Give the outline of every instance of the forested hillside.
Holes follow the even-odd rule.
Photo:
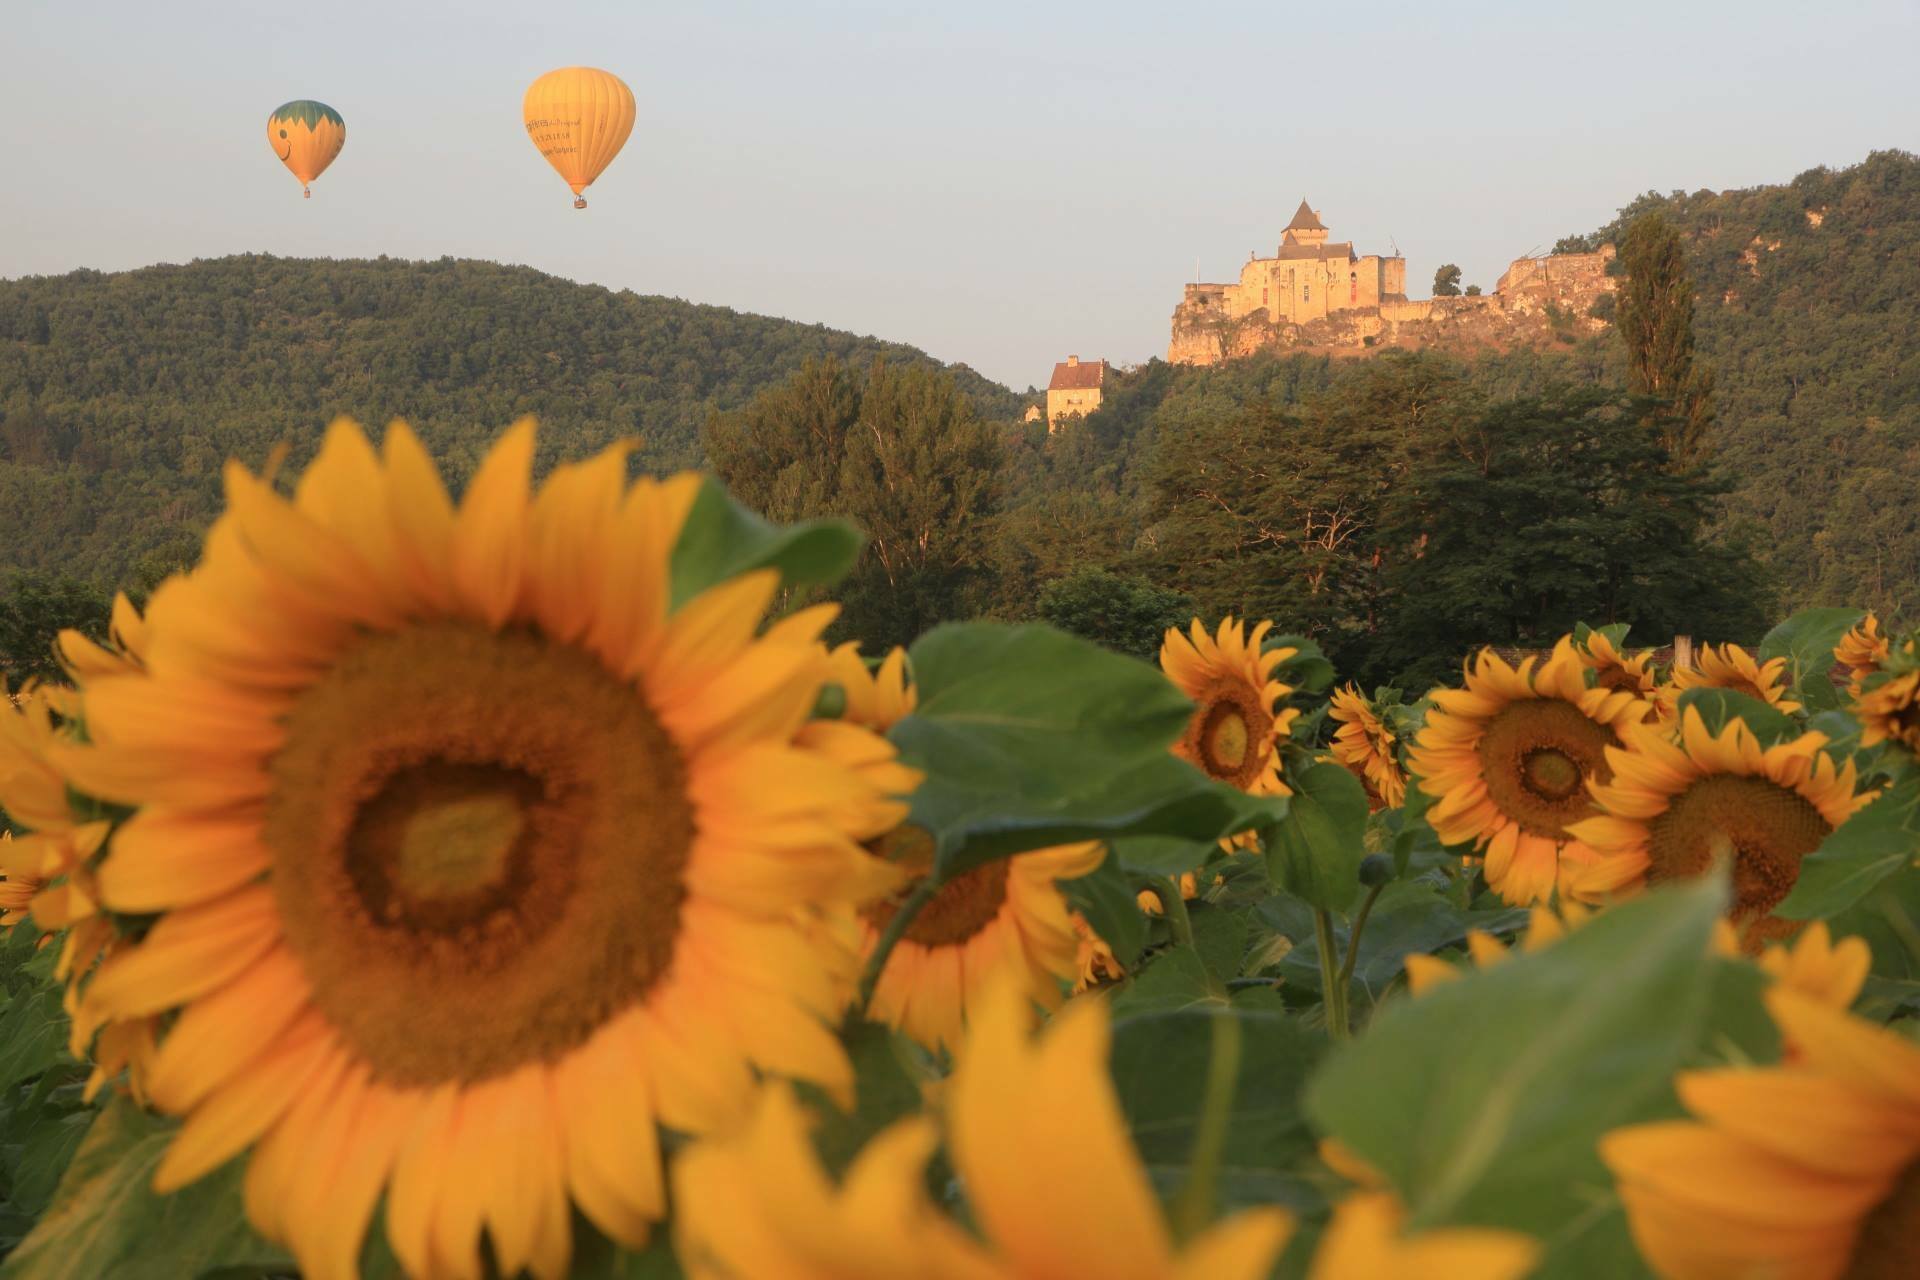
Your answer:
[[[1920,156],[1888,150],[1846,169],[1813,169],[1782,185],[1721,192],[1647,194],[1626,207],[1612,224],[1568,246],[1617,241],[1626,223],[1643,212],[1661,209],[1685,237],[1699,302],[1696,320],[1698,351],[1717,373],[1716,459],[1733,482],[1727,517],[1754,522],[1764,534],[1760,548],[1781,588],[1779,612],[1813,603],[1853,602],[1911,622],[1920,619],[1920,461]]]
[[[0,281],[0,568],[39,568],[99,581],[118,581],[189,551],[217,507],[219,468],[230,455],[257,466],[283,441],[302,462],[330,418],[346,413],[374,426],[405,416],[452,475],[465,475],[488,441],[519,414],[537,413],[545,427],[541,460],[580,455],[622,435],[640,438],[640,464],[659,469],[697,462],[699,429],[713,411],[738,407],[814,358],[833,356],[860,367],[878,356],[917,366],[936,363],[913,348],[813,326],[573,283],[529,269],[471,261],[299,260],[250,255],[113,274],[83,271],[60,277]],[[1007,391],[962,368],[956,377],[985,416],[1012,417],[1016,404]]]

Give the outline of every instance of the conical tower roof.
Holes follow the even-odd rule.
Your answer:
[[[1325,226],[1303,198],[1292,220],[1285,229],[1289,231],[1304,230],[1313,230],[1326,231]]]

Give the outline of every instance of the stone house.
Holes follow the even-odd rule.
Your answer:
[[[1109,367],[1105,359],[1082,363],[1077,355],[1070,355],[1067,360],[1056,364],[1047,391],[1046,414],[1050,431],[1058,428],[1059,421],[1066,416],[1090,414],[1100,406]]]

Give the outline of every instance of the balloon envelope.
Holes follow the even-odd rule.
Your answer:
[[[278,107],[269,117],[266,134],[275,154],[304,186],[320,175],[341,151],[345,136],[344,119],[333,108],[313,100],[295,100]]]
[[[589,67],[571,67],[552,71],[538,78],[527,90],[523,104],[525,128],[537,148],[568,184],[577,197],[594,181],[620,151],[632,129],[636,113],[634,97],[624,82],[610,73]],[[576,200],[577,207],[584,207],[584,200]]]

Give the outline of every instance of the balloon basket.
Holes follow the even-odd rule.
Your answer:
[[[587,201],[582,197],[576,197],[573,203],[573,207],[578,210],[587,208]]]

